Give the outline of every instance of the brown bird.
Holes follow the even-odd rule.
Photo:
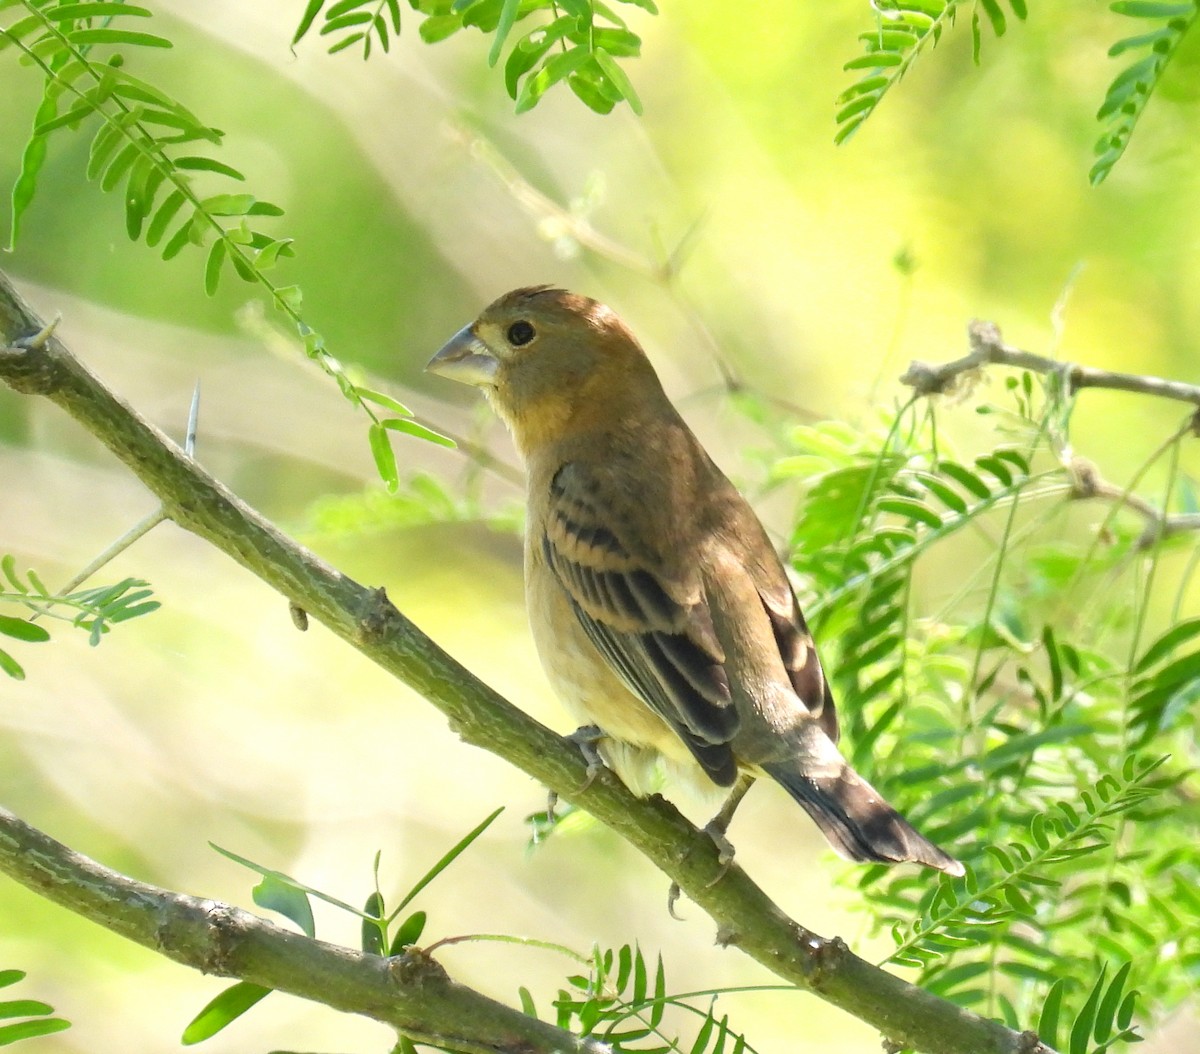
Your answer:
[[[637,795],[651,792],[657,763],[733,792],[709,829],[727,859],[733,852],[722,836],[734,809],[755,776],[765,773],[780,783],[814,820],[835,848],[854,861],[917,862],[958,876],[963,867],[910,826],[839,754],[836,710],[813,641],[780,560],[752,509],[712,461],[670,402],[638,341],[611,309],[583,296],[544,286],[514,290],[496,301],[444,346],[426,367],[434,373],[480,387],[510,430],[527,469],[526,602],[537,649],[553,687],[583,727],[575,738],[596,744],[603,759]]]

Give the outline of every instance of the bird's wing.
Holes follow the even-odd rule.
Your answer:
[[[795,693],[834,743],[839,739],[839,727],[835,705],[816,650],[815,644],[791,587],[781,569],[782,582],[773,583],[773,588],[759,585],[758,590],[772,627],[779,652]]]
[[[700,583],[674,579],[649,547],[636,538],[620,508],[621,500],[598,472],[578,462],[566,462],[553,475],[540,542],[545,562],[569,600],[587,636],[629,689],[673,727],[712,778],[720,784],[731,785],[737,773],[729,744],[739,724],[724,666],[725,660]]]
[[[821,665],[815,644],[781,560],[760,522],[750,507],[730,485],[721,496],[722,511],[720,517],[727,546],[736,554],[738,563],[750,577],[769,620],[776,648],[794,692],[828,737],[836,744],[839,734],[838,720],[833,699]]]

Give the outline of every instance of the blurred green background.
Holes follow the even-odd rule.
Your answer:
[[[867,4],[673,4],[657,18],[629,8],[645,54],[629,67],[647,112],[598,117],[561,89],[518,119],[477,33],[423,47],[412,15],[390,56],[325,55],[315,39],[289,50],[300,3],[157,4],[175,51],[138,55],[132,68],[228,133],[220,158],[246,172],[250,191],[287,209],[271,230],[298,240],[282,274],[305,289],[305,312],[338,357],[413,405],[429,421],[481,439],[512,464],[509,441],[466,392],[420,374],[441,341],[511,286],[558,283],[611,303],[641,337],[686,415],[735,480],[756,477],[743,423],[720,396],[719,352],[745,382],[815,415],[862,421],[902,392],[894,380],[911,358],[957,358],[969,318],[994,318],[1014,344],[1091,364],[1200,382],[1200,159],[1196,57],[1185,54],[1108,183],[1087,187],[1096,108],[1118,67],[1103,51],[1129,29],[1099,5],[1035,11],[972,66],[966,26],[947,36],[845,147],[832,146],[834,101],[870,16]],[[556,837],[531,855],[523,816],[544,806],[544,791],[490,755],[458,742],[434,710],[316,627],[298,635],[280,598],[204,544],[169,525],[160,527],[101,576],[149,578],[165,606],[91,649],[80,634],[19,651],[29,680],[0,682],[0,802],[61,840],[143,880],[249,906],[254,877],[208,849],[209,840],[356,903],[371,891],[371,858],[382,848],[384,892],[399,892],[497,804],[507,809],[481,842],[415,903],[430,914],[426,939],[466,932],[512,932],[587,947],[633,941],[663,957],[675,990],[772,983],[752,962],[713,947],[711,923],[685,904],[683,924],[665,914],[666,880],[604,829]],[[509,513],[520,488],[453,453],[397,438],[401,472],[429,471],[453,494],[472,496],[451,525],[396,522],[363,536],[344,533],[329,499],[377,490],[362,419],[228,278],[213,300],[202,295],[202,254],[187,250],[169,265],[125,236],[119,200],[83,183],[87,138],[58,132],[16,252],[0,260],[78,355],[156,424],[180,436],[194,382],[202,381],[199,459],[235,490],[357,580],[379,585],[441,644],[538,719],[568,729],[542,678],[523,620],[518,537],[475,519],[475,508]],[[15,995],[49,1000],[75,1027],[36,1046],[47,1052],[169,1049],[187,1021],[221,986],[130,946],[0,881],[0,965],[31,972]],[[54,408],[0,390],[0,548],[59,583],[153,507],[153,501],[97,444]],[[782,793],[756,789],[733,828],[740,860],[786,911],[870,955],[876,950],[849,893],[830,884],[841,867]],[[810,997],[765,992],[721,1001],[759,1051],[876,1051],[877,1036]],[[388,1030],[276,995],[208,1044],[207,1050],[385,1050]],[[1074,425],[1075,447],[1120,482],[1181,420],[1176,406],[1095,392],[1085,397]],[[517,976],[545,1009],[572,964],[545,953],[466,943],[441,956],[453,975],[511,1003]],[[11,186],[41,81],[6,55],[0,66],[0,182]],[[1200,1050],[1186,1012],[1143,1045],[1144,1052]],[[673,289],[629,261],[656,261],[690,235],[685,264]],[[354,944],[357,923],[320,909],[317,935]],[[623,248],[596,253],[546,200]],[[791,510],[786,496],[766,513],[781,531]]]

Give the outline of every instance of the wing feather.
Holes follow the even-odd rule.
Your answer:
[[[673,580],[649,548],[623,533],[600,483],[576,463],[566,463],[554,475],[541,544],[543,556],[590,640],[630,689],[674,728],[714,781],[728,786],[736,778],[736,766],[728,745],[740,725],[724,666],[724,659],[701,588]]]
[[[781,589],[768,591],[760,587],[759,594],[770,621],[778,649],[794,691],[807,708],[819,721],[823,731],[835,744],[839,737],[839,725],[835,705],[811,635],[790,585],[785,579]]]

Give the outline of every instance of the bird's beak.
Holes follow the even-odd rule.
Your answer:
[[[495,376],[500,364],[498,360],[468,325],[454,335],[430,361],[426,367],[426,371],[460,382],[481,387],[494,387]]]

